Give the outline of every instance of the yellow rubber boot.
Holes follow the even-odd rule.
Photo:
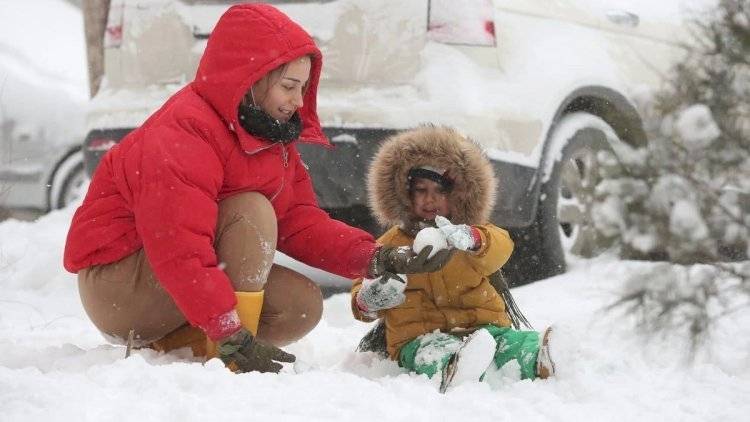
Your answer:
[[[264,290],[254,292],[235,292],[237,299],[237,304],[235,308],[239,316],[242,326],[254,335],[257,333],[258,326],[263,303]],[[206,358],[210,359],[217,356],[217,344],[209,339],[207,339],[206,346]]]

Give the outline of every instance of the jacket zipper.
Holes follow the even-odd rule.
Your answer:
[[[284,169],[288,168],[288,153],[283,143],[279,142],[277,144],[281,147],[282,153],[282,160]],[[281,183],[277,191],[273,195],[270,199],[270,202],[273,202],[283,189],[285,181],[285,170],[282,170],[282,176]]]
[[[279,144],[282,150],[282,155],[284,168],[287,168],[288,166],[288,153],[283,143],[279,142]]]

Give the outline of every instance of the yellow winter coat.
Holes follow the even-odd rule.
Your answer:
[[[481,234],[482,244],[480,250],[473,252],[457,251],[442,270],[432,273],[408,275],[405,302],[397,307],[379,312],[378,318],[384,318],[386,330],[387,351],[392,359],[397,359],[400,348],[411,339],[437,329],[444,332],[459,331],[485,324],[493,324],[499,326],[511,326],[510,319],[506,311],[504,301],[490,283],[489,276],[500,268],[509,258],[513,249],[513,243],[506,231],[491,224],[475,225]],[[380,244],[393,246],[411,246],[414,239],[398,227],[393,227],[378,239]],[[355,318],[364,321],[373,321],[359,311],[355,299],[363,279],[356,279],[352,289],[352,308]]]

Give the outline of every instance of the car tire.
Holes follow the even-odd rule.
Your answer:
[[[79,200],[85,195],[89,180],[84,168],[83,155],[82,151],[76,151],[65,158],[57,168],[53,176],[50,186],[49,201],[50,209],[60,209],[65,207],[70,204]]]
[[[601,236],[595,228],[593,212],[595,201],[595,188],[602,179],[600,168],[600,152],[615,153],[607,139],[607,132],[614,134],[614,130],[602,120],[589,115],[597,124],[590,127],[584,126],[575,131],[556,156],[560,157],[552,166],[548,177],[543,176],[535,221],[528,227],[509,230],[516,246],[512,259],[504,268],[513,286],[561,274],[566,271],[566,256],[573,255],[588,257],[596,256],[611,245],[612,240]],[[570,122],[564,117],[557,126],[558,130],[568,127]],[[552,133],[550,140],[560,139],[560,133]],[[581,113],[576,113],[575,118],[581,121]]]

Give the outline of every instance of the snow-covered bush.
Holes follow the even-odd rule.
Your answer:
[[[750,294],[750,285],[747,281],[750,273],[750,262],[738,263],[681,265],[666,262],[660,263],[635,273],[628,278],[622,297],[610,307],[623,309],[627,314],[635,317],[639,326],[645,333],[660,335],[666,330],[671,335],[690,338],[694,350],[705,339],[716,320],[740,308],[747,307]]]
[[[616,175],[597,186],[599,214],[612,214],[616,209],[622,217],[600,219],[596,225],[605,236],[621,238],[623,258],[667,260],[685,264],[705,262],[744,260],[748,258],[750,212],[750,28],[746,24],[750,15],[750,3],[746,0],[721,0],[715,14],[695,23],[695,43],[690,54],[684,62],[676,67],[668,85],[654,96],[639,99],[649,141],[648,146],[620,153],[620,162],[608,170]],[[604,167],[613,160],[603,160]]]
[[[725,303],[728,295],[736,295],[735,285],[742,286],[746,303],[750,293],[750,272],[748,268],[730,262],[747,261],[750,256],[750,63],[750,0],[720,0],[717,8],[694,22],[694,37],[687,60],[674,68],[668,83],[658,94],[638,98],[649,142],[644,148],[618,151],[618,160],[602,160],[605,169],[616,176],[597,185],[598,203],[595,210],[596,214],[611,214],[597,222],[599,233],[619,240],[621,257],[628,259],[645,259],[671,262],[650,273],[633,278],[630,289],[620,303],[634,305],[643,317],[658,326],[667,328],[677,321],[689,322],[692,335],[703,333],[710,319],[709,302]]]

